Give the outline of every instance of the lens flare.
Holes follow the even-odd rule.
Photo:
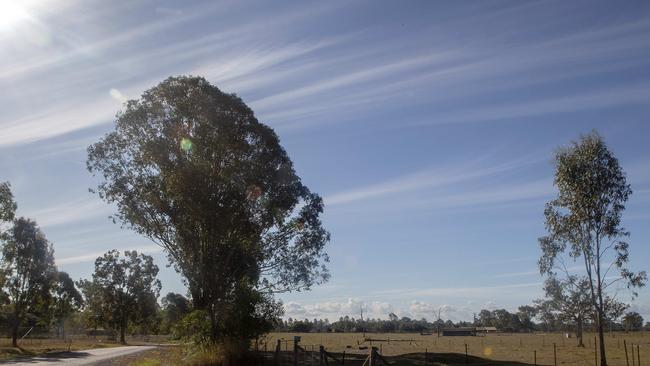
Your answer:
[[[182,150],[186,152],[190,152],[192,150],[193,144],[191,140],[187,138],[183,138],[181,141],[180,146]]]

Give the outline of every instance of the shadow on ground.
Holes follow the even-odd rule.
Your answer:
[[[9,365],[19,363],[25,364],[26,363],[31,363],[38,364],[36,363],[59,362],[63,362],[67,360],[84,358],[90,356],[90,354],[86,352],[81,351],[69,352],[62,351],[60,352],[53,352],[41,354],[35,356],[24,354],[26,355],[19,355],[9,360],[1,360],[0,364],[5,364]]]
[[[394,356],[384,356],[375,362],[376,366],[383,365],[408,366],[459,366],[463,365],[502,366],[533,366],[532,363],[493,360],[474,356],[455,353],[427,353],[425,361],[425,353],[410,353]],[[341,365],[362,366],[368,355],[356,354],[331,353],[330,353],[326,364],[330,366]],[[280,365],[284,366],[293,365],[293,352],[282,352],[278,355],[272,352],[262,352],[263,358],[260,364],[273,365]],[[305,366],[316,365],[320,364],[319,354],[315,352],[306,354],[298,355],[298,365]]]

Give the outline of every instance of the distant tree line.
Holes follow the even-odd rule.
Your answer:
[[[576,326],[572,321],[556,311],[549,308],[547,304],[540,303],[536,305],[520,306],[517,312],[513,313],[505,309],[489,310],[481,310],[475,317],[475,321],[460,321],[442,320],[430,321],[424,318],[418,319],[413,319],[409,317],[399,317],[393,313],[389,314],[389,319],[363,319],[346,316],[334,321],[327,319],[293,319],[279,320],[273,330],[279,332],[354,332],[385,333],[395,332],[408,333],[434,333],[441,329],[469,327],[495,327],[498,331],[516,333],[574,331]],[[621,317],[608,321],[608,329],[612,331],[631,331],[650,330],[650,321],[643,326],[643,318],[637,312],[628,312]],[[593,321],[585,321],[584,330],[595,331],[595,325]]]

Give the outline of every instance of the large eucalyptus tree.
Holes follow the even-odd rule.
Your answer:
[[[117,206],[116,218],[128,227],[148,237],[163,247],[177,270],[183,275],[190,290],[193,307],[209,312],[212,328],[212,341],[218,341],[227,330],[220,328],[219,324],[230,324],[226,317],[241,318],[240,310],[261,308],[250,301],[272,301],[271,294],[284,291],[306,289],[327,279],[325,244],[330,234],[323,228],[319,217],[323,210],[323,200],[302,183],[274,131],[257,120],[252,110],[237,96],[223,92],[200,77],[172,77],[144,93],[140,99],[126,102],[124,111],[118,114],[114,130],[88,149],[88,169],[101,178],[97,191],[104,200]],[[233,307],[236,301],[248,303]]]

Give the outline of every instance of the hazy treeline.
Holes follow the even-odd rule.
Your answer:
[[[574,324],[564,321],[556,314],[542,314],[543,309],[528,305],[520,307],[518,312],[513,313],[504,309],[490,310],[481,310],[474,321],[460,321],[442,320],[430,321],[424,318],[420,319],[414,319],[407,317],[399,317],[393,313],[389,314],[389,319],[363,319],[346,316],[334,321],[327,319],[295,319],[289,318],[278,322],[274,330],[280,332],[365,332],[387,333],[394,332],[435,332],[439,329],[465,327],[495,327],[502,332],[541,332],[574,331]],[[622,318],[608,322],[608,329],[615,331],[631,331],[650,330],[650,321],[643,325],[643,318],[637,312],[628,312]],[[585,330],[591,331],[595,330],[593,322],[586,324]],[[541,315],[542,321],[538,319]]]

